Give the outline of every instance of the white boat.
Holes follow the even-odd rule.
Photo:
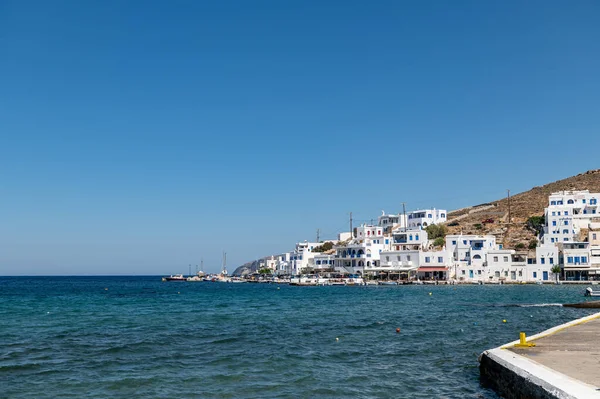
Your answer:
[[[380,281],[379,280],[378,285],[397,285],[399,284],[395,281]]]
[[[596,297],[600,297],[600,291],[594,291],[591,287],[587,287],[585,292],[584,295],[585,296]]]
[[[318,285],[319,280],[317,276],[312,274],[310,275],[301,275],[292,277],[290,281],[290,285],[305,286],[314,286]]]

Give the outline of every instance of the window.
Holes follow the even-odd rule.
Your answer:
[[[563,231],[563,234],[568,234],[569,232],[569,230],[567,229],[563,229],[562,233]]]
[[[411,260],[411,256],[409,255],[407,255],[407,261],[410,261]]]
[[[508,271],[505,271],[504,274],[505,277],[508,277]]]
[[[566,236],[563,241],[567,242],[568,240],[568,239]]]
[[[415,236],[415,240],[419,241],[417,240],[419,240],[419,236],[417,233]]]
[[[557,213],[558,216],[561,216],[561,212],[559,210]]]
[[[465,270],[462,270],[462,275],[465,275]]]
[[[494,256],[493,259],[494,262],[498,262],[498,256]]]
[[[564,222],[564,225],[568,225],[569,223],[568,219],[567,221],[566,219]]]
[[[389,256],[386,256],[386,261],[389,261]]]
[[[552,226],[556,226],[557,225],[556,221],[552,221]]]
[[[551,242],[554,243],[555,241],[555,239],[553,238],[551,238]]]
[[[597,235],[598,234],[594,233],[592,235],[593,240],[596,240],[597,239]]]
[[[555,216],[556,214],[557,213],[553,211],[552,214],[552,216]]]
[[[409,240],[413,241],[411,240],[413,240],[413,236],[411,234],[409,237]]]
[[[443,257],[438,257],[438,263],[443,263]]]
[[[574,262],[577,264],[580,263],[580,258],[579,256],[575,256],[574,258]]]
[[[582,199],[582,203],[585,204],[586,203],[586,199]]]
[[[430,263],[430,257],[425,257],[425,263]]]
[[[428,214],[428,218],[432,219],[430,218],[432,218],[432,214]]]
[[[445,213],[441,213],[440,217],[443,218],[447,217],[446,216]]]
[[[454,239],[452,242],[452,245],[456,245],[456,241]]]
[[[566,216],[568,216],[568,211],[565,211],[564,214]]]
[[[401,257],[399,256],[397,256],[397,260],[400,261],[401,259]]]
[[[540,258],[540,263],[543,264],[545,264],[545,258],[543,257]]]
[[[504,256],[503,259],[504,262],[508,262],[508,256]]]
[[[572,264],[573,262],[573,257],[567,257],[567,262],[568,264]]]
[[[478,270],[478,275],[481,275],[481,270]]]
[[[522,277],[522,271],[519,271],[518,273],[519,277]]]
[[[582,256],[581,259],[581,263],[586,264],[587,262],[587,256]]]
[[[549,264],[551,265],[555,264],[554,263],[553,257],[550,257],[549,260]]]
[[[385,244],[389,244],[389,239],[385,239]]]
[[[533,278],[537,278],[537,272],[534,271],[533,274]]]
[[[551,201],[551,205],[556,205],[556,201]]]
[[[566,202],[569,204],[573,204],[575,202],[571,199],[570,199]]]
[[[463,240],[463,244],[466,245],[467,244],[467,240]]]

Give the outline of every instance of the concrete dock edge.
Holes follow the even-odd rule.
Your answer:
[[[500,347],[483,352],[479,359],[480,365],[481,382],[485,385],[491,387],[502,396],[509,399],[517,398],[558,399],[600,398],[600,393],[595,386],[590,385],[561,373],[507,349],[514,346],[518,340]],[[600,317],[600,312],[553,328],[531,337],[528,342],[546,337],[555,333]]]

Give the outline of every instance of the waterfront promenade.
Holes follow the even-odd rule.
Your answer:
[[[482,380],[491,386],[506,398],[534,397],[539,398],[600,398],[600,352],[597,348],[597,343],[600,338],[600,312],[596,314],[573,321],[542,332],[527,339],[527,343],[535,344],[535,347],[519,346],[519,341],[515,341],[495,349],[484,352],[480,359]]]

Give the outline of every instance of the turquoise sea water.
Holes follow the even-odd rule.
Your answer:
[[[483,350],[517,339],[520,330],[530,335],[564,322],[593,313],[589,310],[572,309],[555,306],[513,306],[583,301],[583,286],[411,286],[389,287],[296,287],[283,285],[161,282],[159,277],[67,277],[7,278],[0,279],[0,398],[132,398],[310,398],[314,397],[415,398],[497,398],[494,393],[480,385],[477,357]]]

